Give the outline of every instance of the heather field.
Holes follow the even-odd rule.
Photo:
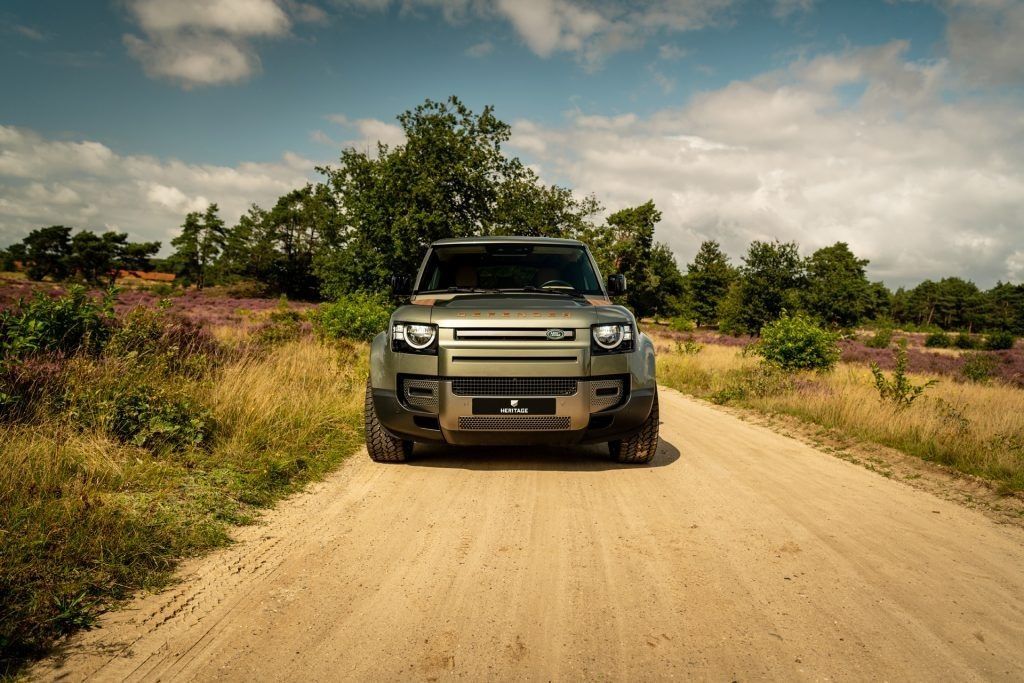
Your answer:
[[[950,379],[954,381],[965,381],[964,366],[970,359],[979,357],[991,359],[984,364],[992,379],[1024,389],[1024,348],[1019,341],[1012,350],[978,351],[951,349],[931,349],[924,347],[924,334],[896,332],[893,337],[894,344],[902,340],[906,340],[909,370],[914,373]],[[859,332],[854,339],[843,339],[839,341],[842,363],[866,366],[875,363],[885,370],[893,370],[894,356],[890,348],[873,348],[864,343],[872,336],[872,332]],[[754,341],[754,337],[725,335],[709,330],[698,330],[691,332],[677,332],[658,327],[654,327],[659,337],[672,342],[690,340],[703,344],[740,348],[746,347]]]
[[[972,381],[963,374],[966,353],[909,348],[909,384],[921,387],[934,380],[909,407],[883,401],[868,365],[875,360],[883,370],[891,370],[895,363],[893,349],[872,349],[857,341],[841,342],[842,357],[835,369],[827,372],[781,372],[766,366],[744,348],[753,340],[697,334],[654,331],[658,352],[658,382],[719,404],[734,405],[772,415],[786,415],[823,428],[842,438],[885,446],[993,482],[1004,492],[1018,494],[1024,490],[1024,392],[1021,388],[1021,350],[970,353],[989,354],[998,360],[998,375]]]

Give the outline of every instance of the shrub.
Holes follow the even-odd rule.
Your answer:
[[[961,373],[967,380],[975,382],[984,383],[988,381],[994,376],[997,364],[996,358],[980,351],[964,355],[964,363],[961,369]]]
[[[101,406],[105,430],[113,437],[136,446],[153,450],[201,445],[209,440],[212,432],[212,419],[209,411],[181,392],[176,392],[164,387],[156,388],[142,384],[124,388]]]
[[[892,342],[894,331],[892,327],[879,327],[871,337],[864,341],[865,345],[871,348],[888,348]]]
[[[934,379],[928,381],[921,385],[913,385],[907,375],[906,371],[908,362],[905,342],[894,349],[895,363],[892,379],[887,378],[876,363],[871,364],[871,370],[880,399],[884,403],[892,403],[897,410],[909,408],[918,397],[929,387],[937,383]]]
[[[1013,348],[1015,343],[1015,337],[1010,331],[995,331],[986,335],[984,347],[989,350],[1008,350]]]
[[[924,346],[930,348],[948,348],[952,345],[952,341],[947,333],[940,331],[927,334],[924,342]]]
[[[692,320],[682,316],[672,317],[668,322],[668,326],[670,330],[678,332],[690,332],[694,330],[694,324]]]
[[[335,339],[345,338],[368,341],[387,328],[392,308],[386,298],[380,295],[360,293],[354,293],[343,296],[337,302],[322,304],[312,315],[314,326],[319,335],[326,338]]]
[[[18,358],[37,353],[54,352],[75,353],[81,350],[98,351],[109,337],[113,315],[113,298],[116,290],[110,290],[99,300],[89,297],[83,287],[73,285],[63,297],[51,298],[43,292],[37,292],[29,302],[21,301],[13,310],[0,312],[0,355],[6,358]]]
[[[971,336],[971,335],[965,332],[960,332],[954,340],[954,346],[959,349],[969,350],[976,348],[976,342]]]
[[[714,392],[709,399],[716,404],[725,404],[732,401],[739,401],[752,398],[765,398],[782,393],[792,387],[792,382],[783,370],[775,366],[767,364],[761,364],[731,371],[728,374],[725,386]]]
[[[255,332],[257,340],[263,344],[274,345],[296,340],[301,336],[304,317],[303,313],[288,307],[287,299],[282,296],[276,309],[270,313],[266,321]]]
[[[790,316],[784,313],[782,317],[764,326],[761,331],[760,339],[754,347],[754,352],[770,364],[785,370],[811,370],[826,371],[834,367],[840,356],[836,335],[821,328],[805,315],[801,314]]]
[[[681,341],[675,341],[675,351],[684,355],[697,355],[704,347],[691,336]]]

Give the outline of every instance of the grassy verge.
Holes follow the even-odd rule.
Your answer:
[[[908,409],[898,410],[880,401],[869,370],[862,366],[842,363],[829,374],[800,373],[788,375],[763,371],[756,358],[744,356],[741,349],[710,344],[685,350],[664,344],[659,350],[659,382],[681,391],[721,403],[730,403],[770,414],[789,415],[863,441],[887,446],[994,482],[1006,492],[1024,492],[1024,390],[996,382],[985,384],[958,382],[943,378]],[[915,381],[922,384],[928,377],[914,376]]]
[[[29,411],[5,423],[0,437],[0,675],[41,654],[58,637],[91,624],[101,610],[138,588],[159,587],[178,560],[228,542],[228,525],[250,521],[254,512],[327,472],[360,444],[362,395],[367,369],[367,352],[364,344],[349,344],[341,348],[306,338],[259,346],[211,362],[206,354],[154,353],[157,343],[117,345],[117,334],[102,354],[63,361]],[[38,389],[43,380],[28,382]]]

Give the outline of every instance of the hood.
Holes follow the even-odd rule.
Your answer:
[[[419,309],[417,318],[430,311],[429,321],[443,328],[503,327],[560,327],[582,329],[598,322],[632,320],[632,316],[626,308],[614,305],[595,305],[591,300],[526,293],[482,293],[461,295],[443,300],[435,300],[431,306],[415,306],[403,307]]]

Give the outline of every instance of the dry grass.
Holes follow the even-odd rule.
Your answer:
[[[908,409],[901,411],[881,402],[868,368],[843,362],[829,375],[801,374],[786,378],[782,382],[762,384],[753,391],[737,391],[737,387],[756,375],[757,359],[743,356],[741,349],[708,344],[696,355],[677,353],[672,345],[659,344],[659,382],[700,397],[732,401],[740,405],[771,414],[787,414],[861,440],[896,448],[909,454],[996,482],[1009,491],[1024,491],[1024,390],[998,382],[987,384],[961,383],[944,376]],[[922,383],[931,377],[914,375],[913,382]]]
[[[162,381],[186,382],[184,389],[213,415],[213,437],[203,446],[150,451],[114,439],[98,428],[88,427],[66,408],[52,407],[28,422],[8,424],[0,432],[0,676],[45,649],[54,638],[90,624],[101,609],[138,588],[160,585],[179,559],[227,542],[229,524],[249,521],[256,507],[264,506],[321,476],[359,446],[361,439],[362,394],[367,373],[367,348],[362,344],[333,347],[307,337],[242,357],[197,380],[163,377]],[[103,373],[103,358],[89,366],[89,379]],[[123,363],[109,363],[109,375],[123,370]],[[72,364],[68,372],[85,372]]]

